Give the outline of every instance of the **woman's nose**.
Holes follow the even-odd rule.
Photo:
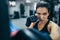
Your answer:
[[[43,19],[43,15],[40,15],[40,18]]]

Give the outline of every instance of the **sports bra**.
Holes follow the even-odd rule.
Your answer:
[[[39,31],[41,32],[50,34],[47,28],[50,21],[49,19],[42,30]],[[38,26],[39,20],[34,26],[33,28],[38,30]]]

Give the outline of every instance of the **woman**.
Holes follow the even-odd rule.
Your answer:
[[[38,21],[36,22],[31,22],[31,23],[29,27],[30,28],[34,28],[43,33],[48,33],[49,35],[52,39],[53,40],[58,40],[59,36],[58,29],[58,25],[55,23],[49,20],[48,17],[50,12],[49,8],[50,10],[50,5],[46,2],[42,3],[44,2],[40,3],[38,3],[36,7],[36,15],[38,19]]]

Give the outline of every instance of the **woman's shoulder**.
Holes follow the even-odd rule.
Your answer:
[[[58,24],[54,23],[56,22],[50,21],[50,25],[54,27],[58,27]]]
[[[53,25],[57,25],[55,22],[51,21],[49,22]]]

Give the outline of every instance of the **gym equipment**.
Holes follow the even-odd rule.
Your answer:
[[[38,30],[34,29],[23,29],[19,31],[15,37],[12,37],[12,40],[51,40],[50,36],[46,33],[39,32]]]

